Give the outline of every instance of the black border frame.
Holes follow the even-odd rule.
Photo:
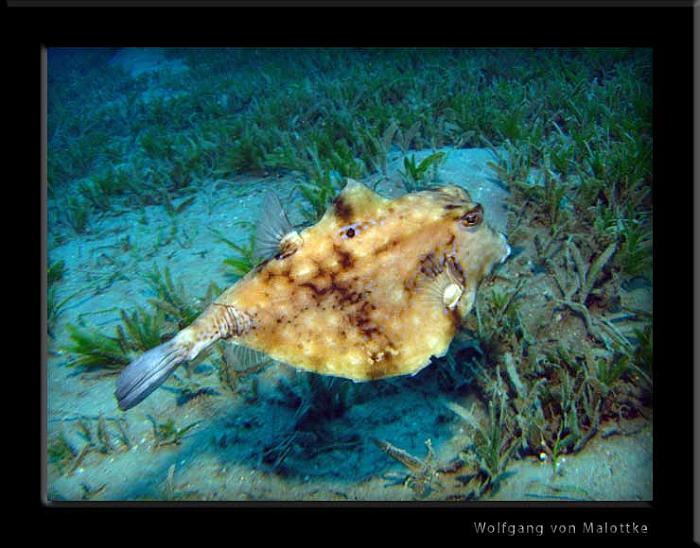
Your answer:
[[[654,48],[654,305],[656,349],[654,412],[654,502],[635,507],[622,503],[479,503],[456,505],[377,503],[328,504],[314,503],[177,504],[103,503],[43,504],[36,461],[27,457],[37,445],[36,432],[25,426],[23,433],[30,439],[18,441],[20,460],[31,464],[22,478],[33,518],[67,532],[69,528],[103,526],[102,535],[113,531],[129,542],[132,533],[113,518],[136,520],[161,543],[166,535],[186,536],[172,512],[192,509],[199,523],[184,528],[206,541],[212,532],[234,541],[254,515],[271,526],[252,530],[268,543],[276,532],[283,541],[307,541],[318,534],[322,523],[339,527],[320,537],[323,542],[377,542],[383,537],[395,544],[416,538],[423,532],[434,541],[449,533],[458,542],[492,542],[495,537],[478,537],[470,524],[474,521],[521,523],[563,523],[636,521],[650,525],[648,536],[579,535],[578,541],[643,545],[676,537],[679,544],[692,538],[692,330],[692,176],[692,70],[693,12],[691,8],[530,8],[488,9],[470,7],[428,9],[413,6],[409,9],[310,9],[306,8],[152,9],[11,8],[5,11],[3,38],[9,71],[6,83],[8,113],[15,115],[8,129],[12,175],[6,179],[6,200],[14,205],[18,189],[22,204],[31,203],[29,218],[24,208],[13,208],[19,216],[11,221],[8,256],[21,264],[32,264],[42,286],[45,258],[27,244],[26,228],[32,227],[34,242],[42,242],[41,137],[41,47],[46,46],[198,45],[287,46],[626,46]],[[15,311],[31,313],[42,309],[42,295],[33,303],[26,297],[34,291],[15,291],[19,301],[6,304],[12,308],[12,332],[26,334],[27,344],[16,344],[13,337],[5,339],[21,352],[9,365],[6,394],[20,398],[5,407],[10,418],[20,416],[25,424],[40,425],[42,408],[37,387],[43,382],[35,358],[26,359],[28,349],[40,348],[32,335],[43,332],[27,328],[34,323],[15,316]],[[571,537],[514,537],[499,537],[512,542],[563,543],[577,540]],[[17,372],[29,377],[16,380]]]

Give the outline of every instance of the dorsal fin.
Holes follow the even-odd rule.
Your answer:
[[[280,244],[285,236],[294,231],[293,227],[286,215],[279,199],[274,192],[268,190],[265,195],[263,202],[260,218],[256,231],[254,252],[257,259],[267,259],[277,254],[281,248]]]

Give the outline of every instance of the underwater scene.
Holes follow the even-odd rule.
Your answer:
[[[652,501],[652,170],[652,51],[648,49],[457,49],[49,48],[47,52],[45,361],[45,500],[50,501]]]

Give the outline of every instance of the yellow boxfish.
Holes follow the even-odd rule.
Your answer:
[[[444,356],[465,315],[471,310],[480,281],[511,254],[507,239],[484,222],[484,210],[459,186],[447,186],[408,194],[393,200],[383,198],[358,181],[350,180],[317,223],[299,232],[295,231],[274,194],[267,193],[256,235],[256,252],[268,258],[221,294],[193,323],[178,333],[174,338],[136,358],[119,376],[115,395],[121,408],[126,410],[138,404],[160,385],[182,363],[193,358],[222,338],[239,348],[263,352],[271,358],[306,371],[363,381],[416,373],[431,362],[431,358]]]

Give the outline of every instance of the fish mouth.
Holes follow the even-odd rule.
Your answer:
[[[510,246],[504,233],[500,233],[500,236],[502,240],[504,247],[504,254],[503,254],[499,264],[503,264],[511,254],[512,250]]]

